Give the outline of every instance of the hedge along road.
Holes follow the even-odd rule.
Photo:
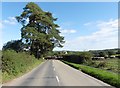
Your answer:
[[[46,61],[34,69],[30,72],[24,75],[23,76],[13,80],[7,83],[3,84],[3,86],[100,86],[109,87],[107,86],[111,87],[110,85],[103,82],[84,73],[69,66],[58,60],[46,60]]]

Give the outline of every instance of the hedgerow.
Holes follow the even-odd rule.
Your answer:
[[[2,62],[2,66],[3,80],[4,81],[11,79],[21,74],[26,72],[34,67],[35,65],[40,64],[41,61],[37,59],[32,55],[30,55],[25,52],[18,52],[18,53],[13,50],[5,50],[7,51],[3,51]]]

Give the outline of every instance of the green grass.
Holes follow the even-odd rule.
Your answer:
[[[3,52],[2,65],[2,79],[3,83],[11,80],[24,74],[31,70],[38,65],[43,61],[42,59],[40,60],[36,59],[33,55],[29,55],[28,53],[22,52],[16,53],[16,52],[12,50],[8,50]]]
[[[63,62],[71,66],[76,68],[77,66],[77,69],[81,70],[81,71],[90,75],[103,81],[109,84],[118,88],[120,85],[120,80],[117,78],[120,77],[120,73],[119,75],[116,73],[111,72],[97,68],[92,67],[78,64],[68,62],[64,61]]]
[[[120,59],[116,58],[112,59],[108,59],[102,60],[93,60],[93,63],[94,61],[96,65],[97,65],[102,62],[105,62],[106,66],[105,64],[105,67],[101,68],[103,69],[112,71],[118,73],[120,69],[118,68],[118,64],[120,61]],[[92,65],[91,64],[91,66],[92,66]]]

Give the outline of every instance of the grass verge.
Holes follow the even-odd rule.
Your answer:
[[[120,79],[119,81],[120,74],[115,73],[104,70],[97,68],[95,68],[88,66],[78,64],[72,63],[66,61],[62,61],[65,63],[71,66],[72,67],[73,67],[82,71],[83,72],[88,74],[96,78],[98,78],[98,79],[103,81],[109,84],[118,88],[120,87]]]

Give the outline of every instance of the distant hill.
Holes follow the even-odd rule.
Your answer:
[[[120,48],[116,48],[114,49],[110,49],[98,50],[88,50],[91,52],[100,52],[104,51],[105,52],[111,51],[115,53],[118,53],[120,50]]]

